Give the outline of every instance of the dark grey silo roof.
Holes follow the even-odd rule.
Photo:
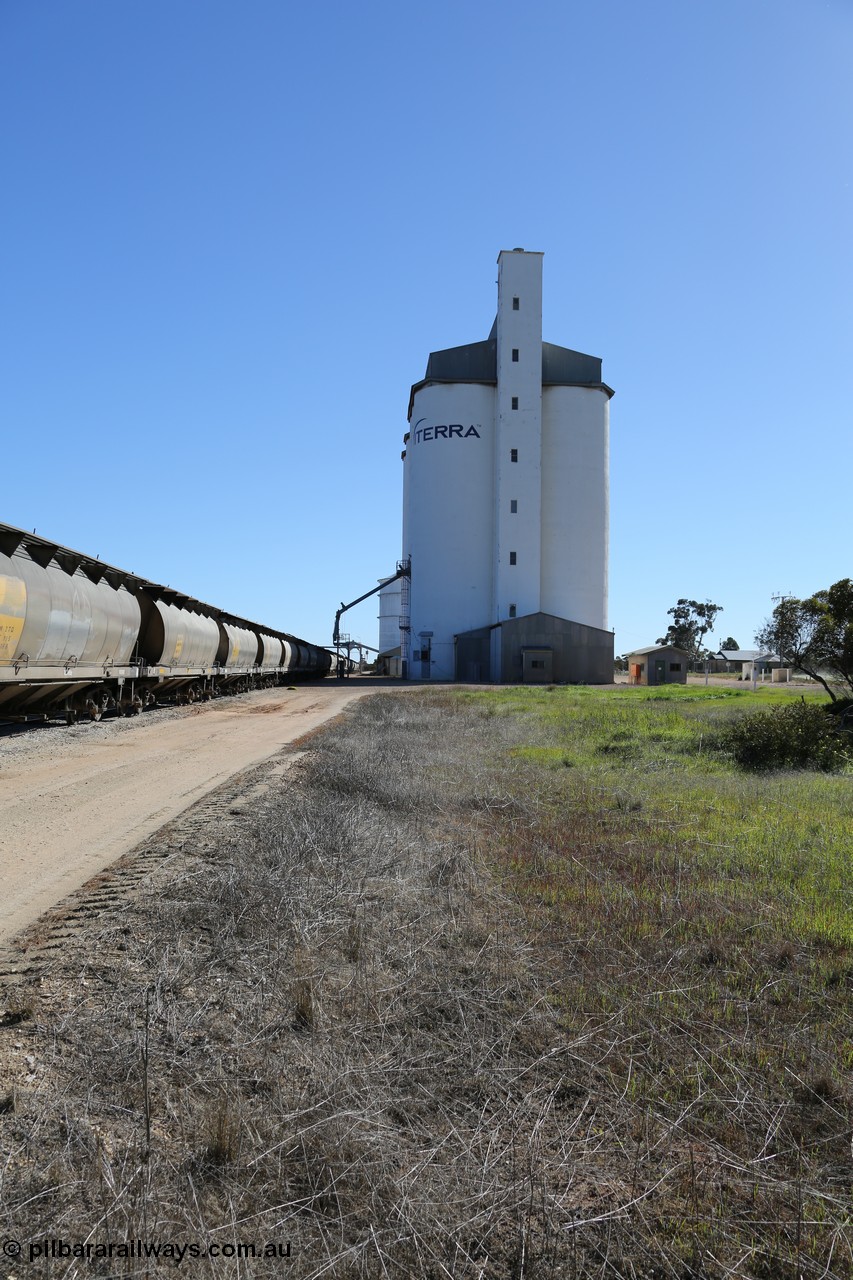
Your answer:
[[[430,353],[425,376],[425,381],[460,382],[497,382],[496,363],[496,340],[490,339],[485,341],[465,345]]]
[[[463,382],[493,384],[497,383],[496,324],[487,340],[430,353],[424,379],[412,386],[409,409],[411,415],[412,399],[417,390],[430,383],[448,383]],[[614,392],[601,381],[602,359],[549,343],[542,342],[542,386],[586,386],[603,389],[610,397]]]
[[[602,359],[549,343],[543,341],[542,346],[542,385],[601,385]]]

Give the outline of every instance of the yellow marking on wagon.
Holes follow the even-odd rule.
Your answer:
[[[0,660],[7,661],[14,659],[20,638],[23,631],[26,616],[27,594],[26,584],[23,580],[0,573]]]

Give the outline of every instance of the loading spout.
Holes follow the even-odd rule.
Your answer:
[[[395,573],[355,599],[347,604],[341,603],[341,607],[336,612],[332,640],[336,651],[337,665],[337,673],[339,677],[345,674],[340,648],[340,620],[342,615],[350,609],[379,592],[391,582],[401,578],[411,576],[411,560],[398,562]]]

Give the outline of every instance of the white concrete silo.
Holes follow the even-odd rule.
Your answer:
[[[539,668],[562,678],[611,678],[612,637],[607,630],[608,480],[608,403],[612,392],[601,381],[601,360],[542,342],[542,254],[515,250],[499,254],[498,315],[488,340],[430,354],[425,378],[412,388],[404,464],[403,559],[411,559],[410,632],[402,639],[408,674],[415,679],[527,679]]]
[[[399,630],[399,621],[402,610],[402,583],[400,578],[385,578],[380,580],[381,588],[378,594],[379,602],[379,640],[378,645],[380,654],[389,652],[400,645]]]
[[[382,675],[399,676],[402,670],[400,621],[403,610],[403,596],[404,580],[399,577],[380,578],[379,603],[379,637],[376,664],[378,673]]]
[[[541,607],[545,612],[603,629],[608,625],[609,494],[606,479],[609,473],[609,393],[603,388],[576,386],[548,386],[543,389],[543,427]]]
[[[418,588],[411,595],[410,622],[411,676],[444,679],[454,679],[454,633],[478,626],[490,615],[493,542],[494,391],[490,386],[435,383],[424,387],[415,397],[406,458],[408,507],[407,532],[413,558],[412,581]]]

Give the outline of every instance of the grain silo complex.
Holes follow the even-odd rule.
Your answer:
[[[399,616],[403,672],[413,679],[508,682],[613,681],[613,636],[607,628],[608,523],[608,424],[610,388],[603,384],[600,359],[542,341],[542,254],[518,249],[499,253],[497,316],[490,335],[483,341],[430,353],[424,378],[412,387],[404,452],[403,557],[411,566],[407,611]]]

